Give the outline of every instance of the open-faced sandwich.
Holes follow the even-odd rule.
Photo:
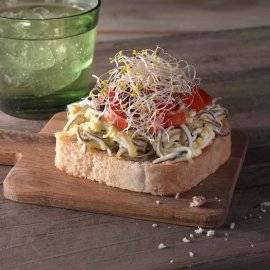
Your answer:
[[[97,81],[95,87],[85,99],[80,102],[68,105],[68,120],[62,132],[56,133],[56,156],[55,163],[58,168],[71,175],[84,178],[111,186],[133,191],[150,193],[158,195],[168,195],[186,191],[196,185],[210,174],[216,171],[229,157],[231,149],[231,142],[230,129],[226,118],[228,113],[227,109],[217,104],[217,99],[213,99],[198,85],[200,81],[196,77],[195,69],[183,60],[178,61],[158,47],[156,50],[128,51],[120,51],[110,60],[116,66],[100,77],[95,77]]]

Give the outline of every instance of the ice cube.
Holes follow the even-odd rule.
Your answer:
[[[0,41],[0,45],[1,65],[5,67],[11,68],[15,68],[25,70],[33,70],[46,69],[52,67],[55,63],[55,58],[50,48],[47,43],[49,41],[25,40],[17,40],[13,39],[9,40],[5,39],[5,40]]]
[[[22,95],[28,95],[45,96],[68,87],[71,89],[76,89],[85,87],[85,82],[89,81],[89,66],[92,62],[95,31],[74,37],[52,40],[30,40],[0,39],[0,90],[9,93],[13,93],[18,92]],[[81,76],[80,82],[76,80]]]
[[[20,10],[15,12],[6,10],[2,11],[0,11],[0,16],[6,17],[8,18],[27,19],[44,19],[54,17],[56,17],[55,14],[51,14],[51,12],[47,9],[43,7],[35,7],[33,8],[24,8]]]
[[[32,9],[32,11],[33,15],[37,17],[37,18],[44,19],[50,18],[50,11],[47,9],[43,7],[36,7]]]
[[[29,17],[29,15],[27,11],[28,10],[21,10],[16,13],[15,14],[15,18],[21,19],[25,19]]]
[[[76,50],[71,41],[67,42],[64,40],[45,41],[17,40],[5,40],[6,42],[0,41],[0,53],[1,57],[0,66],[0,72],[5,75],[1,75],[0,84],[1,91],[10,92],[19,91],[19,93],[23,95],[27,94],[39,96],[48,95],[64,88],[76,80],[81,75],[81,65],[80,61],[76,55]]]
[[[16,14],[14,12],[10,11],[3,11],[1,12],[0,10],[0,15],[1,17],[12,18],[16,18]]]
[[[67,65],[60,65],[58,64],[48,69],[44,70],[23,70],[15,68],[0,68],[0,88],[2,93],[12,95],[16,93],[18,95],[25,95],[44,96],[49,95],[66,87],[73,83],[80,75],[82,71],[78,68],[79,64],[75,62],[71,62]]]

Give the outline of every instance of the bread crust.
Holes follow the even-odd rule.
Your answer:
[[[55,164],[57,168],[72,176],[83,178],[105,184],[109,186],[116,187],[133,191],[140,192],[150,193],[154,195],[168,195],[185,192],[198,184],[209,175],[213,173],[223,164],[228,160],[231,152],[231,135],[226,136],[217,136],[211,145],[204,149],[202,154],[197,157],[193,158],[193,162],[183,161],[175,163],[166,162],[158,164],[153,164],[149,161],[144,162],[130,161],[108,156],[106,152],[93,149],[89,150],[84,154],[81,146],[74,140],[63,141],[56,138],[56,149]],[[228,121],[224,119],[223,128],[224,133],[230,131]]]

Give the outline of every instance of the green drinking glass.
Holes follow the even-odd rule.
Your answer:
[[[76,101],[89,93],[90,71],[93,59],[100,1],[101,0],[3,0],[0,3],[0,109],[6,113],[20,118],[37,119],[47,119],[55,113],[65,109],[66,105]]]

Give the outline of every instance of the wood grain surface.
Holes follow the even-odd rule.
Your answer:
[[[117,269],[217,269],[269,269],[270,261],[270,209],[265,207],[266,212],[262,212],[258,206],[263,202],[270,201],[270,123],[269,119],[270,107],[270,27],[261,27],[252,29],[180,35],[163,38],[141,40],[97,43],[94,64],[94,74],[100,74],[109,68],[108,57],[123,48],[149,48],[159,44],[177,57],[189,59],[197,68],[204,86],[214,96],[223,96],[223,102],[230,110],[230,121],[234,129],[240,129],[249,135],[249,146],[245,162],[240,176],[229,212],[226,224],[216,231],[214,238],[203,235],[196,235],[190,227],[158,223],[158,227],[152,228],[152,222],[54,208],[19,204],[3,199],[2,186],[0,188],[0,237],[1,249],[0,256],[0,270],[73,269]],[[46,122],[19,120],[0,113],[0,128],[38,132]],[[2,179],[8,174],[10,167],[1,165],[0,175]],[[188,237],[191,232],[196,236],[190,243],[182,243],[182,237]],[[227,228],[231,221],[236,223],[234,231]],[[156,247],[162,242],[168,247],[164,250]],[[194,252],[194,257],[189,256],[190,251]],[[227,242],[224,233],[228,233]],[[36,153],[33,148],[33,158]]]
[[[231,0],[143,0],[130,1],[121,0],[102,0],[99,20],[97,40],[100,41],[133,39],[149,37],[164,36],[175,34],[208,31],[214,31],[238,29],[266,25],[270,26],[270,2],[267,0],[243,0],[239,1]]]
[[[71,209],[122,216],[167,223],[213,228],[221,226],[225,221],[237,179],[245,156],[247,145],[247,137],[240,132],[232,132],[232,154],[228,161],[213,174],[208,177],[193,189],[180,195],[179,200],[172,197],[163,197],[128,191],[81,179],[70,176],[59,170],[54,166],[55,150],[54,132],[61,131],[67,120],[65,113],[59,113],[53,117],[39,134],[5,130],[0,130],[0,164],[10,165],[16,164],[4,181],[4,197],[13,201]],[[207,200],[204,206],[192,209],[189,205],[195,195],[204,196]],[[36,149],[34,159],[32,149]],[[43,135],[43,131],[49,135]],[[158,205],[155,200],[160,201]]]

